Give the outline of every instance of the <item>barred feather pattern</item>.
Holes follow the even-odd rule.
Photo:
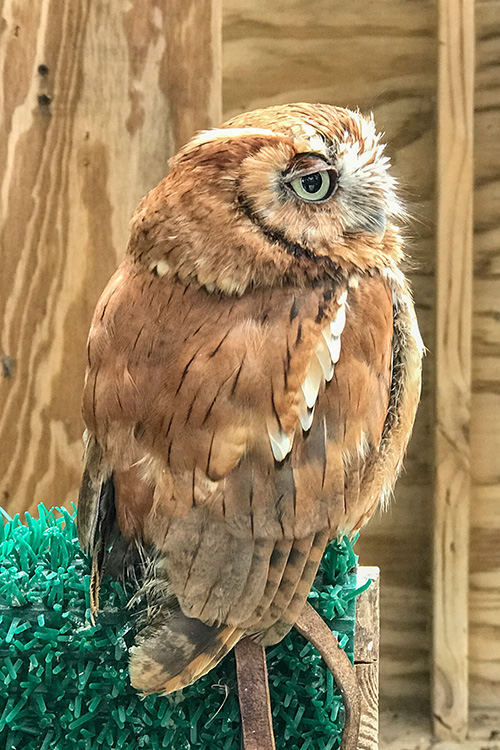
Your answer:
[[[130,664],[132,682],[142,693],[174,691],[192,682],[213,666],[246,634],[266,644],[278,642],[298,619],[328,541],[359,529],[391,491],[411,432],[419,395],[422,347],[409,288],[399,266],[403,254],[396,220],[401,211],[375,127],[356,113],[320,105],[290,105],[252,114],[195,138],[173,159],[169,176],[145,198],[134,217],[128,254],[99,300],[89,337],[83,413],[88,432],[85,473],[80,496],[79,535],[93,558],[92,601],[96,613],[101,574],[135,576],[136,599],[145,598],[144,612]],[[294,198],[288,176],[326,168],[338,185],[331,198],[317,205]]]

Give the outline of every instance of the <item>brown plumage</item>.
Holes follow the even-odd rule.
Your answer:
[[[249,633],[267,644],[280,640],[298,619],[328,540],[359,529],[391,491],[410,434],[419,395],[422,347],[409,290],[399,267],[403,257],[398,225],[402,212],[374,124],[357,113],[325,105],[296,104],[262,110],[237,117],[218,129],[197,135],[172,160],[169,175],[143,199],[133,219],[128,254],[100,298],[90,332],[83,409],[87,430],[87,462],[80,496],[79,531],[82,543],[93,555],[92,602],[96,611],[101,573],[134,575],[151,606],[151,616],[131,653],[131,682],[143,692],[171,691],[187,685],[216,664],[242,636]]]

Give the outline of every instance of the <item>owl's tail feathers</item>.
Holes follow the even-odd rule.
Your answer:
[[[188,617],[178,610],[165,622],[158,626],[147,628],[137,639],[137,645],[131,648],[130,665],[131,684],[144,695],[159,692],[167,694],[188,686],[215,667],[245,634],[243,630],[229,626],[209,626],[197,619]]]

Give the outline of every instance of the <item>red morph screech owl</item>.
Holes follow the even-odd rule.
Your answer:
[[[91,594],[93,614],[97,611],[100,578],[104,572],[131,578],[148,601],[150,615],[130,652],[131,683],[143,693],[171,692],[189,684],[213,667],[246,634],[267,645],[280,641],[299,618],[327,543],[341,534],[354,534],[390,495],[413,425],[420,389],[422,346],[410,291],[400,266],[404,258],[399,227],[403,213],[375,123],[355,112],[327,105],[293,104],[262,109],[233,118],[221,127],[198,134],[171,159],[169,175],[143,199],[133,218],[127,254],[99,300],[90,330],[83,412],[86,428],[86,464],[79,501],[78,535],[93,559]]]

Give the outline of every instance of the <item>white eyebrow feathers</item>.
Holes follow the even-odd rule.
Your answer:
[[[253,135],[258,136],[263,136],[277,138],[282,138],[286,136],[282,133],[278,133],[268,129],[260,128],[244,127],[246,128],[216,128],[203,131],[199,133],[192,139],[191,143],[196,144],[201,144],[219,140],[224,140],[238,138],[248,137]]]

